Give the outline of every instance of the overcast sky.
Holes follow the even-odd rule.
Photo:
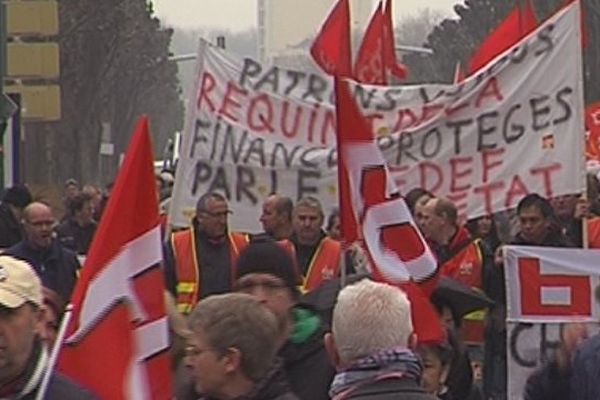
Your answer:
[[[194,29],[225,28],[235,31],[242,30],[256,26],[257,22],[256,11],[256,0],[153,0],[156,14],[164,23],[182,28]],[[426,7],[443,12],[449,16],[453,14],[453,5],[463,0],[395,0],[393,8],[397,18],[407,14],[414,13],[421,9]]]

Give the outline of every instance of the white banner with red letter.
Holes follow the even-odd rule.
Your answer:
[[[548,20],[520,43],[493,61],[479,73],[456,85],[385,86],[352,85],[351,92],[378,137],[377,142],[388,164],[393,179],[401,192],[420,186],[454,201],[463,215],[474,216],[515,207],[524,194],[535,192],[548,196],[579,192],[583,189],[583,121],[582,70],[578,6],[576,2]],[[220,191],[227,196],[234,211],[231,221],[234,229],[257,230],[262,199],[271,192],[277,191],[296,199],[305,195],[316,195],[325,205],[326,210],[337,204],[335,122],[333,82],[330,77],[309,72],[288,70],[249,59],[241,60],[203,42],[199,50],[194,96],[189,103],[170,216],[176,226],[188,225],[197,198],[206,191]],[[569,60],[569,68],[564,68],[564,60]]]
[[[597,264],[600,259],[600,250],[519,246],[506,246],[504,250],[507,296],[507,358],[509,399],[522,399],[526,381],[531,374],[552,356],[559,344],[561,327],[560,323],[569,322],[584,322],[588,324],[589,334],[595,333],[598,328],[597,323],[600,319],[600,308],[595,299],[594,290],[600,282],[600,271]]]
[[[600,320],[600,307],[594,299],[594,289],[600,282],[598,264],[600,257],[600,250],[520,246],[506,246],[504,250],[507,293],[507,320],[519,322],[564,322],[569,321],[588,322]]]

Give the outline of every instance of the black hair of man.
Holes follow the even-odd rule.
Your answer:
[[[414,208],[418,200],[425,195],[429,196],[431,198],[435,197],[433,194],[425,189],[417,187],[410,190],[404,197],[407,205],[411,213],[414,213]]]
[[[517,214],[521,213],[523,209],[533,207],[537,208],[542,214],[546,218],[552,217],[554,215],[554,211],[550,202],[545,198],[536,193],[532,193],[527,195],[521,199],[517,206]]]
[[[71,199],[68,205],[71,215],[74,215],[74,213],[82,210],[84,206],[87,202],[91,202],[92,199],[90,195],[86,193],[79,193]]]
[[[204,194],[198,199],[198,200],[196,204],[196,212],[205,211],[207,211],[208,201],[211,200],[221,201],[225,202],[226,198],[222,195],[220,193],[214,192],[209,192]]]

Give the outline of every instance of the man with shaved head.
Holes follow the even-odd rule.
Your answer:
[[[80,265],[75,253],[63,247],[55,237],[54,230],[56,223],[56,219],[50,207],[40,202],[33,202],[24,209],[22,222],[25,234],[25,239],[8,249],[6,253],[31,264],[42,281],[43,285],[53,290],[61,296],[65,302],[69,302],[77,277],[77,271]]]
[[[268,236],[275,240],[280,240],[287,239],[292,235],[293,231],[292,221],[293,203],[289,197],[277,194],[271,194],[265,200],[262,207],[262,213],[259,219],[263,227],[265,236]]]
[[[493,258],[489,251],[480,239],[473,239],[465,227],[459,224],[457,207],[449,200],[442,198],[430,198],[423,208],[422,230],[438,258],[441,274],[457,280],[470,287],[485,291],[489,284],[486,280],[491,274],[493,268]],[[465,316],[462,332],[463,338],[467,344],[480,346],[483,341],[483,317],[482,312]]]

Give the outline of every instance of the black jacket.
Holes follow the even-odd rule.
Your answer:
[[[293,392],[302,400],[329,400],[328,392],[335,373],[324,347],[323,338],[325,331],[322,324],[308,339],[301,343],[293,343],[290,339],[278,353],[284,362],[284,369]]]
[[[93,221],[87,225],[82,227],[73,218],[69,218],[59,225],[56,230],[60,243],[65,247],[79,254],[87,254],[89,250],[91,243],[97,228],[97,223]]]
[[[0,397],[12,399],[17,398],[21,400],[32,400],[36,399],[41,386],[48,360],[48,352],[43,348],[39,339],[35,339],[31,354],[26,364],[25,369],[19,378],[8,386],[0,388]],[[44,400],[92,400],[97,398],[95,396],[60,373],[53,371],[44,396]]]
[[[10,247],[21,241],[23,237],[20,223],[14,215],[7,203],[0,203],[0,249],[5,249]]]
[[[437,397],[427,393],[424,390],[415,380],[407,379],[397,379],[391,378],[375,382],[371,384],[360,387],[348,395],[344,400],[356,399],[357,400],[437,400]]]
[[[202,232],[198,230],[198,226],[195,220],[191,226],[195,236],[197,263],[200,269],[200,298],[204,298],[210,295],[226,293],[231,291],[234,277],[232,276],[233,270],[231,263],[230,242],[225,239],[219,242],[213,241]],[[175,298],[177,296],[176,289],[178,281],[177,272],[177,268],[171,239],[164,248],[165,255],[165,279],[167,288]]]
[[[556,360],[552,360],[534,372],[527,380],[525,387],[523,399],[526,400],[569,400],[571,373],[570,368],[566,370],[560,369]]]
[[[10,255],[28,262],[32,265],[40,278],[44,286],[57,292],[66,303],[70,300],[77,278],[77,272],[80,268],[80,264],[75,253],[67,249],[60,245],[57,239],[54,239],[49,249],[41,250],[34,249],[27,240],[21,242],[7,250],[6,254]]]
[[[76,384],[66,377],[59,373],[54,373],[50,379],[49,385],[45,396],[44,397],[45,400],[93,400],[98,398]],[[21,400],[34,400],[37,395],[37,391],[35,391],[21,398]]]

